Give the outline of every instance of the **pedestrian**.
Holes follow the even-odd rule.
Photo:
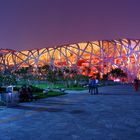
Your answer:
[[[33,100],[32,87],[33,86],[28,86],[27,88],[27,92],[29,101],[32,101]]]
[[[95,93],[98,94],[98,91],[99,81],[95,76]]]
[[[95,77],[94,77],[90,80],[89,87],[90,87],[89,91],[91,95],[95,94],[96,82]],[[94,93],[93,94],[93,92],[94,92]]]
[[[137,78],[135,78],[134,81],[134,88],[135,92],[138,92],[138,86],[139,82]]]
[[[89,87],[88,85],[89,89],[89,93],[90,93],[91,87],[91,80],[92,80],[90,76],[89,81]]]

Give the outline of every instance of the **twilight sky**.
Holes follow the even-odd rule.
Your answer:
[[[107,39],[130,38],[136,39],[140,39],[140,0],[0,0],[0,48],[7,48],[19,50],[48,47],[53,47],[51,46],[66,44],[78,42],[91,41]]]

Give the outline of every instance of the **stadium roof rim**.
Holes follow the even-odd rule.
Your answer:
[[[22,51],[20,52],[25,51],[38,50],[40,50],[44,48],[57,48],[70,45],[83,43],[87,43],[99,41],[106,41],[110,42],[124,40],[130,40],[134,41],[139,40],[140,42],[140,39],[126,38],[120,38],[116,39],[105,39],[101,40],[89,41],[80,42],[70,43],[66,43],[61,45],[57,45],[48,47],[36,48],[24,50],[17,50],[11,49],[5,48],[7,49],[0,48],[0,53],[4,52],[3,51],[15,52],[19,52]]]

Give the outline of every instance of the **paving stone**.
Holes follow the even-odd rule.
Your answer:
[[[15,139],[23,140],[27,139],[28,140],[47,140],[45,139],[52,140],[111,140],[140,140],[140,102],[140,92],[135,93],[132,86],[128,85],[120,85],[118,86],[100,87],[99,89],[100,95],[89,95],[87,90],[83,91],[68,91],[69,93],[67,95],[44,99],[28,103],[22,103],[18,106],[9,108],[3,107],[0,108],[0,140],[17,140]]]

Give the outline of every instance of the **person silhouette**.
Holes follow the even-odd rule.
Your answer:
[[[89,81],[90,83],[89,84],[90,90],[89,91],[91,95],[95,94],[95,91],[96,81],[95,77],[91,77],[93,78]],[[93,92],[94,92],[94,93],[93,94]]]
[[[137,78],[135,78],[134,81],[134,88],[135,92],[138,92],[138,88],[139,82]]]

